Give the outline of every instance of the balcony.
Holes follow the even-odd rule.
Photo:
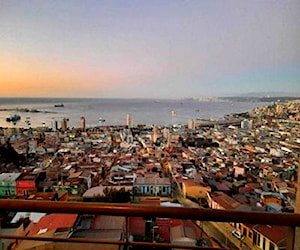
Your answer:
[[[146,219],[159,218],[168,218],[188,220],[204,222],[221,222],[258,224],[271,225],[288,226],[288,229],[286,249],[290,250],[299,247],[295,241],[298,237],[295,237],[296,227],[300,227],[300,214],[277,213],[246,212],[222,210],[191,208],[150,206],[130,204],[85,203],[65,202],[33,201],[2,199],[0,202],[0,212],[15,211],[73,214],[123,216],[125,219],[124,236],[122,240],[114,240],[91,238],[53,237],[16,235],[6,234],[1,234],[0,239],[9,239],[37,241],[48,241],[67,244],[79,244],[81,249],[87,248],[84,244],[90,247],[89,249],[95,249],[95,243],[102,249],[106,249],[109,246],[116,245],[120,249],[206,249],[221,249],[216,247],[201,247],[199,246],[174,243],[161,243],[153,241],[148,242],[142,241],[133,241],[129,236],[129,219],[133,217],[141,217]]]

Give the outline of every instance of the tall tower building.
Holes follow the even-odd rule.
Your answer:
[[[188,129],[193,130],[195,129],[195,121],[193,120],[189,120],[188,123]]]
[[[131,114],[127,114],[126,119],[126,125],[129,127],[127,128],[132,128],[133,123]]]
[[[156,143],[158,136],[159,131],[157,127],[158,126],[154,126],[152,132],[151,138],[153,143]]]
[[[170,133],[169,129],[165,128],[163,130],[163,137],[167,139]]]
[[[168,149],[171,145],[171,134],[169,133],[167,138],[167,142],[166,146]]]
[[[82,116],[80,119],[80,128],[83,132],[86,128],[86,126],[85,117]]]
[[[56,132],[58,129],[58,121],[56,120],[54,122],[54,126]]]
[[[68,119],[64,118],[63,119],[61,122],[61,131],[63,132],[67,130],[67,120]]]
[[[53,131],[57,131],[58,129],[58,121],[57,120],[53,120],[52,123],[52,127]]]
[[[241,121],[241,128],[244,129],[252,129],[253,127],[253,120],[243,119],[245,120]]]

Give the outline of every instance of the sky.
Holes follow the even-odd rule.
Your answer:
[[[108,98],[184,98],[206,96],[226,96],[257,92],[300,93],[300,1],[296,0],[200,0],[118,0],[77,0],[68,1],[44,0],[0,0],[0,97],[85,97]]]

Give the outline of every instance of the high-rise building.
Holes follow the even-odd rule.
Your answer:
[[[58,121],[56,120],[54,120],[51,122],[53,131],[57,131],[58,129]]]
[[[64,118],[63,119],[61,122],[61,131],[63,131],[63,132],[67,130],[67,120],[68,119]]]
[[[157,139],[158,139],[158,135],[159,131],[157,127],[158,126],[154,126],[152,132],[151,138],[153,143],[156,143]]]
[[[164,128],[163,131],[163,137],[167,139],[169,136],[170,132],[168,128]]]
[[[188,123],[188,129],[193,130],[195,129],[195,121],[193,120],[189,120]]]
[[[286,106],[282,104],[278,104],[278,102],[275,107],[275,110],[277,114],[281,114],[284,113],[285,109]]]
[[[241,121],[241,128],[244,129],[252,129],[253,127],[253,120],[243,119],[245,120]]]
[[[56,119],[55,124],[55,131],[59,130],[58,129],[58,121]]]
[[[86,128],[86,126],[85,117],[82,116],[80,119],[80,128],[83,132]]]
[[[133,122],[131,114],[127,114],[126,119],[126,125],[129,127],[127,128],[132,128]]]

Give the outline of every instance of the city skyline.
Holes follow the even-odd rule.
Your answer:
[[[179,98],[203,96],[222,96],[255,92],[300,93],[300,17],[300,1],[294,1],[105,1],[42,1],[0,1],[0,84],[1,88],[0,97],[82,97],[105,98]]]

